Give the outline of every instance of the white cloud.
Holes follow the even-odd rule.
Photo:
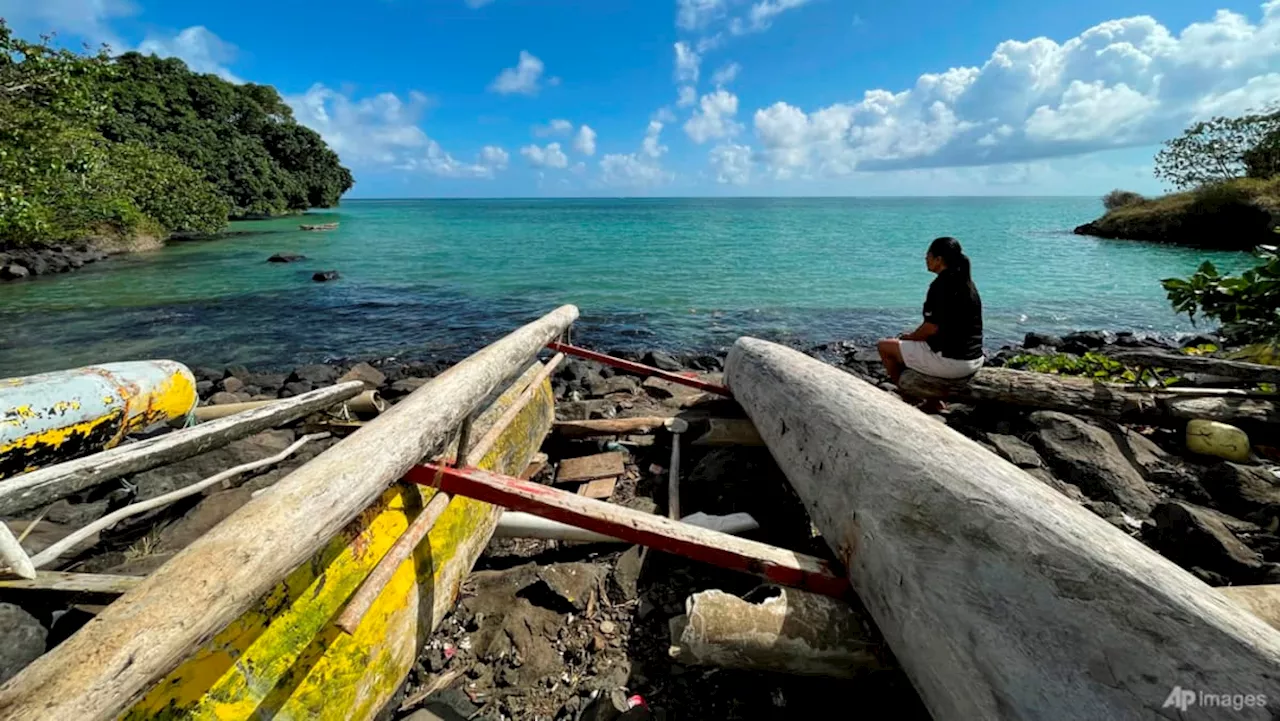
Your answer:
[[[573,131],[573,123],[564,119],[553,119],[546,125],[535,126],[533,131],[536,136],[543,137],[561,135],[570,135]]]
[[[674,44],[675,58],[675,77],[677,82],[682,83],[696,84],[699,77],[701,58],[687,43],[681,41]]]
[[[677,118],[673,111],[668,106],[663,106],[654,112],[653,119],[663,123],[671,123],[676,122]]]
[[[540,59],[526,51],[522,50],[516,67],[504,69],[490,85],[489,89],[500,94],[515,94],[536,95],[540,89],[540,80],[544,70],[544,64]],[[557,84],[558,80],[554,79],[550,84]]]
[[[568,158],[557,141],[542,147],[535,145],[529,145],[521,148],[520,153],[535,167],[561,169],[568,166]]]
[[[475,9],[485,6],[493,2],[495,0],[465,0],[465,4],[470,8]]]
[[[808,111],[781,101],[754,113],[755,130],[761,146],[759,156],[776,177],[842,176],[860,170],[992,165],[1158,143],[1177,134],[1192,121],[1214,114],[1238,114],[1274,100],[1280,90],[1280,0],[1268,0],[1257,23],[1235,12],[1219,11],[1210,21],[1192,24],[1175,34],[1147,15],[1104,22],[1060,44],[1047,38],[1001,42],[981,67],[961,67],[920,76],[913,87],[895,92],[879,89],[866,91],[860,100]]]
[[[737,77],[742,67],[736,62],[731,62],[719,68],[713,75],[712,80],[713,84],[717,86],[722,86],[733,82]]]
[[[391,92],[355,100],[318,82],[303,94],[283,97],[299,122],[317,131],[345,162],[354,165],[385,165],[404,164],[420,149],[428,147],[431,140],[418,124],[428,101],[427,97],[415,91],[410,93],[407,103]]]
[[[810,0],[762,0],[753,5],[745,18],[734,18],[730,25],[730,31],[737,35],[763,31],[769,28],[776,17],[786,11],[806,5]]]
[[[677,0],[677,16],[676,21],[677,27],[686,30],[697,30],[703,28],[714,19],[723,14],[726,4],[725,0]]]
[[[138,6],[130,0],[0,0],[0,18],[4,18],[10,26],[24,35],[35,36],[55,32],[77,36],[92,44],[106,43],[116,51],[122,51],[128,48],[109,26],[113,18],[134,16],[138,11]]]
[[[697,93],[695,87],[690,85],[685,85],[679,87],[678,98],[676,103],[677,107],[687,107],[697,103]]]
[[[481,151],[476,163],[465,163],[457,160],[443,149],[436,140],[428,140],[425,156],[418,158],[411,158],[398,168],[408,170],[420,169],[437,176],[456,179],[492,179],[497,172],[506,168],[509,158],[506,151],[496,146],[485,146]]]
[[[668,148],[660,143],[660,136],[664,123],[654,120],[649,123],[647,127],[646,134],[642,142],[642,153],[646,156],[652,158],[656,158],[660,157],[667,152]]]
[[[749,182],[751,169],[751,147],[729,143],[716,146],[709,154],[711,165],[716,174],[717,183],[725,184],[744,185]]]
[[[580,128],[574,142],[574,147],[579,153],[590,156],[596,152],[596,145],[597,135],[595,131],[587,125],[583,124]]]
[[[640,152],[628,154],[607,154],[600,160],[601,180],[607,186],[629,188],[647,188],[666,183],[674,176],[663,168],[659,160],[669,149],[660,143],[660,135],[664,125],[661,121],[653,120],[648,123]]]
[[[215,34],[203,26],[194,26],[185,29],[173,36],[148,35],[136,50],[143,54],[152,54],[162,58],[175,57],[183,60],[192,71],[199,73],[210,73],[230,82],[239,83],[244,82],[232,73],[225,65],[235,60],[237,50],[235,46],[222,40]]]
[[[711,139],[731,136],[740,131],[741,127],[733,120],[738,108],[738,98],[733,94],[723,89],[719,89],[712,93],[702,96],[699,107],[684,125],[685,132],[695,142],[701,144]]]
[[[509,163],[509,155],[506,150],[498,146],[488,145],[483,147],[480,153],[480,163],[496,170],[501,170],[506,169]]]

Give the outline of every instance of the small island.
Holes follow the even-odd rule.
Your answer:
[[[1280,223],[1280,110],[1232,118],[1219,117],[1191,126],[1179,137],[1167,142],[1155,159],[1155,175],[1179,190],[1159,198],[1147,198],[1131,191],[1115,190],[1103,198],[1107,211],[1101,218],[1077,227],[1074,233],[1104,238],[1142,240],[1227,250],[1247,250],[1278,241],[1277,228]]]

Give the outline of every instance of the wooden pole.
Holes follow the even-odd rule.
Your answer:
[[[839,597],[848,591],[848,582],[821,559],[654,515],[638,510],[592,499],[516,478],[472,468],[457,468],[428,464],[413,466],[405,475],[405,480],[435,488],[455,496],[465,496],[509,509],[522,511],[620,539],[729,569],[755,574],[780,585],[800,588]]]
[[[577,318],[577,308],[565,305],[483,349],[426,384],[361,429],[276,483],[271,492],[253,499],[177,555],[69,639],[38,659],[0,688],[0,718],[13,721],[76,719],[82,721],[114,719],[152,685],[259,599],[293,569],[304,562],[420,459],[441,449],[459,423],[525,368],[538,351]]]
[[[1280,699],[1280,634],[1185,571],[1075,503],[945,425],[847,373],[779,345],[744,337],[734,345],[727,362],[727,381],[838,558],[845,563],[850,581],[932,714],[937,719],[1053,719],[1057,721],[1157,718],[1174,685],[1211,693],[1256,693]],[[1179,719],[1221,719],[1220,708],[1189,707]],[[1238,719],[1271,719],[1265,708],[1238,711]]]
[[[1080,378],[998,368],[985,368],[967,381],[950,381],[929,377],[910,370],[903,373],[900,386],[904,393],[919,398],[952,399],[975,402],[1002,403],[1025,407],[1115,418],[1119,420],[1169,425],[1181,425],[1192,419],[1214,420],[1232,424],[1280,424],[1280,409],[1273,401],[1244,397],[1192,397],[1133,391],[1121,385]]]
[[[363,391],[362,383],[354,381],[318,390],[228,417],[136,443],[124,445],[90,456],[34,471],[0,482],[0,517],[47,504],[92,486],[188,458],[225,445],[231,442],[289,422],[357,395]]]
[[[555,432],[568,438],[586,438],[598,436],[633,434],[646,434],[665,427],[670,417],[635,417],[573,421],[557,421],[553,428]]]
[[[128,517],[170,504],[242,474],[279,462],[292,455],[309,442],[328,437],[327,433],[304,436],[285,449],[275,455],[233,467],[210,477],[171,492],[127,506],[111,513],[70,534],[37,554],[30,560],[36,569],[52,564],[71,549],[97,533],[113,526]]]
[[[36,578],[36,568],[32,560],[27,554],[4,522],[0,520],[0,560],[9,571],[21,578],[30,580]]]
[[[410,557],[446,509],[451,499],[447,493],[436,493],[423,510],[380,560],[345,607],[335,625],[348,634],[354,634],[374,602],[403,562]]]
[[[1125,349],[1108,352],[1108,356],[1127,365],[1161,368],[1184,373],[1189,372],[1237,378],[1254,383],[1280,383],[1280,366],[1275,366],[1151,349]]]
[[[128,576],[47,571],[37,571],[35,579],[0,579],[0,600],[15,602],[36,599],[47,599],[53,604],[77,603],[94,604],[108,604],[139,584],[144,579],[139,576]]]

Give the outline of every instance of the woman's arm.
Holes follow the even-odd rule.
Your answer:
[[[925,321],[915,330],[909,333],[900,336],[900,340],[919,341],[925,341],[930,337],[936,334],[940,328],[937,325],[929,321]]]

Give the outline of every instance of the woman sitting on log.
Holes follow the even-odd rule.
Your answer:
[[[938,275],[929,288],[923,310],[923,322],[917,329],[898,338],[879,340],[878,351],[893,383],[898,384],[903,370],[910,369],[925,375],[945,379],[961,379],[974,375],[983,365],[982,335],[983,331],[981,299],[970,275],[970,261],[955,238],[942,236],[932,242],[925,257],[928,270]]]

